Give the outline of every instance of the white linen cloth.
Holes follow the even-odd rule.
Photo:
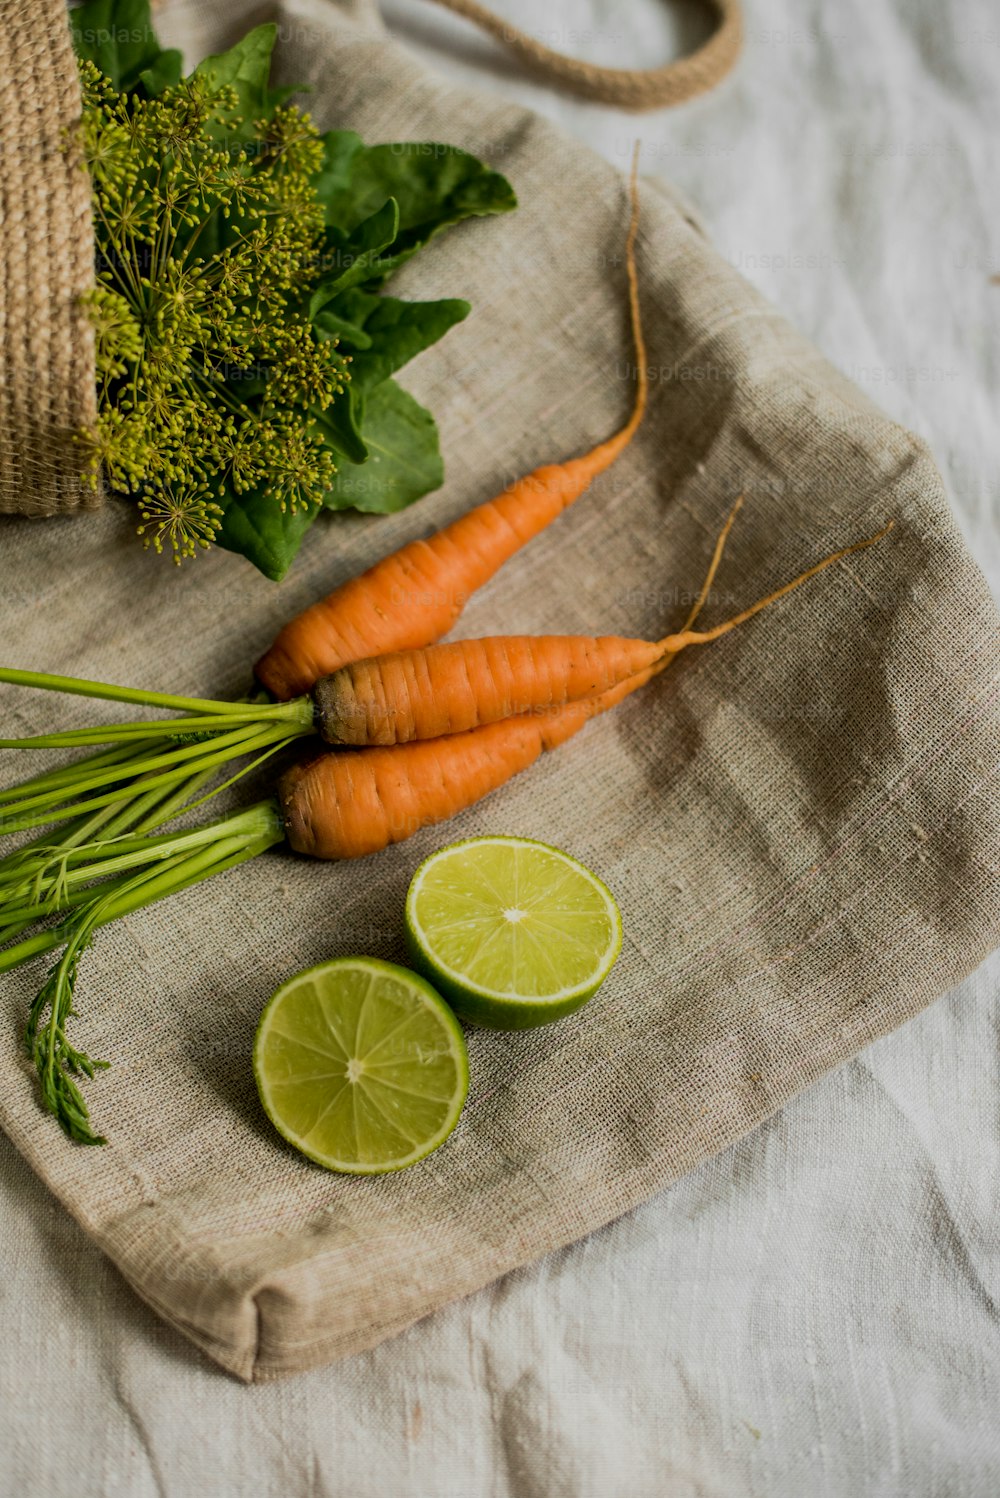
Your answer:
[[[952,994],[797,1099],[753,1135],[613,1226],[437,1315],[370,1353],[283,1383],[245,1388],[224,1376],[143,1306],[0,1135],[0,1492],[24,1498],[123,1494],[466,1498],[797,1498],[801,1497],[990,1498],[1000,1490],[1000,1035],[996,1022],[1000,958],[995,958]],[[890,413],[929,439],[980,564],[1000,592],[1000,222],[999,218],[1000,16],[987,0],[845,0],[833,10],[815,0],[749,0],[745,61],[721,90],[678,111],[635,117],[572,102],[516,76],[495,44],[418,0],[391,0],[384,13],[395,34],[438,70],[529,103],[623,166],[639,133],[645,174],[662,177],[691,198],[717,247]],[[497,0],[496,8],[552,45],[613,64],[658,60],[698,39],[700,14],[655,0]],[[183,17],[189,36],[197,11],[174,4],[159,13],[164,36]]]

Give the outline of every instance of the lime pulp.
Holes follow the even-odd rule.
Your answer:
[[[377,959],[347,956],[298,972],[278,989],[265,1008],[257,1029],[254,1050],[254,1072],[263,1107],[282,1136],[310,1159],[331,1170],[357,1174],[374,1174],[402,1169],[421,1160],[442,1144],[458,1121],[468,1091],[468,1059],[461,1028],[449,1008],[426,980],[405,968]]]
[[[622,937],[620,913],[611,893],[599,878],[567,853],[537,841],[494,835],[454,843],[433,854],[416,870],[406,900],[407,937],[412,959],[466,1021],[496,1028],[527,1028],[555,1020],[579,1008],[599,989],[619,954]]]

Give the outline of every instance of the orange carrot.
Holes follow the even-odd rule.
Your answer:
[[[658,642],[656,660],[596,696],[565,701],[545,712],[508,717],[470,730],[396,745],[324,754],[285,773],[278,792],[287,836],[294,850],[324,859],[362,856],[408,837],[424,826],[445,820],[489,793],[577,732],[592,717],[610,709],[668,665],[680,650],[720,638],[840,559],[876,543],[891,529],[891,521],[873,536],[840,549],[734,617],[708,631],[694,631],[688,627],[702,605],[735,510],[717,545],[710,572],[686,627]]]
[[[654,668],[660,661],[693,644],[707,643],[721,636],[845,554],[839,551],[778,591],[708,633],[690,629],[699,603],[682,630],[655,642],[612,636],[510,636],[468,640],[374,657],[352,663],[320,681],[314,690],[318,729],[327,743],[360,747],[399,744],[470,730],[514,715],[546,711],[581,698],[599,696],[615,686]],[[737,502],[717,545],[708,583],[714,570],[739,503]]]
[[[254,669],[259,682],[279,700],[287,700],[308,690],[314,682],[355,659],[433,644],[452,628],[472,593],[488,581],[503,564],[566,509],[627,447],[642,420],[647,400],[646,353],[641,327],[635,257],[639,205],[635,161],[631,181],[631,214],[626,247],[630,316],[636,363],[636,388],[631,415],[617,433],[585,454],[563,463],[541,466],[430,537],[408,543],[297,616],[285,626]]]
[[[319,681],[313,690],[318,730],[327,743],[356,746],[391,744],[468,730],[517,713],[546,710],[584,696],[597,696],[630,677],[652,668],[663,656],[661,645],[615,637],[508,637],[435,646],[358,661]],[[744,498],[738,497],[718,537],[705,580],[683,627],[690,630],[706,600],[730,531]]]
[[[287,770],[279,783],[279,801],[287,840],[294,850],[323,860],[361,857],[409,837],[425,826],[449,819],[500,786],[579,731],[590,718],[608,710],[651,678],[654,667],[596,697],[570,702],[542,714],[511,717],[465,732],[393,746],[328,752]]]
[[[279,801],[288,842],[294,850],[323,860],[360,857],[407,838],[424,826],[448,819],[498,787],[576,733],[592,717],[611,708],[653,675],[650,670],[613,688],[600,697],[582,699],[534,716],[512,717],[462,733],[400,745],[326,753],[286,771],[279,784]]]
[[[653,666],[663,653],[660,644],[613,636],[500,636],[452,643],[373,657],[350,664],[318,682],[314,690],[319,730],[326,743],[352,746],[393,745],[465,731],[518,714],[549,709],[569,701],[597,695]]]

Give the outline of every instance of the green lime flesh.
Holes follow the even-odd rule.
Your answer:
[[[409,888],[406,905],[407,938],[414,964],[431,979],[460,1015],[469,1022],[502,1029],[529,1028],[553,1021],[578,1009],[595,994],[619,955],[622,937],[620,912],[608,887],[587,868],[561,850],[527,839],[495,835],[457,842],[430,856],[417,870]]]
[[[468,1059],[461,1028],[450,1009],[424,978],[396,964],[366,957],[344,957],[301,971],[281,986],[265,1007],[256,1033],[253,1070],[264,1109],[281,1135],[310,1159],[331,1170],[355,1174],[376,1174],[405,1168],[426,1157],[446,1140],[458,1121],[468,1091]]]

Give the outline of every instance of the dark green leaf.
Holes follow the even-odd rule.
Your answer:
[[[360,395],[354,395],[349,384],[343,394],[336,397],[326,411],[313,411],[315,424],[323,434],[326,445],[331,449],[338,464],[345,458],[352,464],[363,464],[368,456],[368,450],[361,432],[361,417],[363,409],[363,400]]]
[[[378,271],[375,263],[384,250],[396,240],[399,222],[399,214],[397,202],[391,196],[374,212],[362,221],[342,243],[338,244],[328,238],[327,265],[317,283],[309,304],[309,316],[311,321],[321,308],[338,293],[372,277]]]
[[[74,47],[78,58],[92,60],[120,91],[132,91],[139,85],[141,76],[146,70],[155,71],[158,60],[163,54],[151,21],[149,0],[88,0],[70,13],[69,19]]]
[[[267,88],[272,53],[278,29],[274,23],[266,23],[251,30],[234,46],[226,52],[206,58],[196,67],[194,76],[208,77],[216,86],[228,85],[235,89],[238,101],[237,108],[243,122],[227,135],[231,142],[243,144],[256,138],[255,121],[271,114],[271,102]],[[216,129],[220,137],[224,132],[221,126]]]
[[[140,81],[145,92],[151,98],[158,97],[165,89],[176,85],[180,80],[183,63],[182,53],[174,48],[160,52],[158,56],[140,75]]]
[[[459,299],[414,302],[353,290],[337,303],[338,309],[344,308],[351,322],[361,327],[370,340],[370,348],[352,355],[350,388],[355,392],[368,393],[422,351],[436,342],[453,326],[468,315],[471,304]]]
[[[338,326],[347,328],[356,352],[352,354],[351,378],[343,394],[317,420],[338,463],[345,457],[353,464],[363,463],[368,454],[365,404],[368,394],[425,348],[438,340],[449,328],[469,314],[469,304],[458,299],[413,303],[353,289],[338,296],[333,304],[339,315],[330,317],[331,332]]]
[[[325,502],[330,507],[382,512],[399,510],[441,483],[443,471],[434,419],[391,376],[467,314],[468,304],[455,300],[411,304],[373,294],[395,268],[442,230],[468,217],[509,211],[516,203],[509,183],[464,151],[438,145],[366,146],[351,131],[324,136],[325,162],[316,182],[326,221],[326,260],[319,280],[306,279],[284,314],[293,319],[309,312],[317,338],[336,338],[351,354],[353,379],[326,411],[312,416],[340,467]],[[91,57],[117,87],[153,97],[177,82],[182,67],[179,53],[160,49],[150,22],[148,0],[88,0],[70,19],[79,53]],[[252,145],[257,125],[297,89],[267,87],[276,27],[258,26],[228,52],[206,59],[195,72],[235,91],[240,122],[234,129],[221,124],[211,133],[218,143]],[[256,493],[225,496],[219,544],[244,555],[271,579],[283,577],[317,511],[283,514],[275,501]],[[216,211],[198,231],[197,257],[205,260],[235,241],[242,228],[238,214],[223,222]],[[251,413],[259,409],[264,379],[231,377],[228,394]],[[191,231],[178,231],[174,249],[183,253]]]
[[[443,476],[437,429],[432,415],[393,380],[386,380],[374,390],[365,402],[363,434],[371,456],[362,466],[343,463],[324,502],[331,509],[355,508],[367,512],[386,513],[400,510],[441,484]]]
[[[325,160],[316,182],[328,225],[350,232],[390,194],[399,203],[399,231],[392,255],[381,260],[376,270],[381,280],[438,233],[466,218],[510,211],[516,207],[516,196],[507,180],[459,148],[431,143],[404,143],[366,147],[353,132],[333,131],[324,136]]]
[[[221,501],[224,511],[221,528],[217,535],[217,543],[226,549],[242,554],[271,580],[280,581],[285,575],[318,511],[315,507],[283,513],[277,501],[258,492],[237,496],[230,494]]]
[[[341,224],[332,210],[333,203],[339,203],[342,207],[345,198],[349,200],[353,176],[357,168],[356,158],[365,156],[367,150],[360,136],[349,130],[329,131],[323,138],[324,158],[322,170],[315,181],[319,197],[326,205],[326,222],[348,229],[356,224],[364,214],[349,214]]]
[[[369,349],[372,341],[362,328],[332,310],[326,305],[313,320],[313,327],[320,338],[327,340],[335,338],[343,345],[347,345],[355,349]]]

